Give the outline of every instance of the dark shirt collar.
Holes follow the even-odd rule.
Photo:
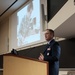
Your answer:
[[[50,44],[53,39],[49,40],[51,41],[48,41],[47,45],[48,43],[50,46]]]

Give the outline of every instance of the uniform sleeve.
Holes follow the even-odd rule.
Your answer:
[[[53,61],[58,61],[60,57],[60,54],[61,50],[59,44],[57,44],[57,43],[53,45],[52,48],[52,54],[53,55],[44,57],[45,62],[46,61],[55,62]]]

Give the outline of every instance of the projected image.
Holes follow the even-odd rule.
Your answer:
[[[33,0],[33,1],[28,4],[28,5],[23,8],[17,13],[18,19],[17,32],[17,42],[18,46],[26,45],[40,40],[41,39],[40,36],[40,0]]]

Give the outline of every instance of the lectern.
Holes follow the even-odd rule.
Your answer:
[[[48,75],[48,62],[44,62],[46,61],[42,62],[36,59],[25,57],[15,55],[9,54],[7,54],[3,56],[3,75]]]

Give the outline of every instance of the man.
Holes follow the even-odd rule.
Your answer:
[[[59,42],[57,42],[53,39],[54,35],[54,31],[51,29],[47,29],[45,33],[45,38],[48,43],[44,52],[43,51],[43,55],[42,52],[39,57],[39,60],[42,61],[48,61],[49,63],[49,75],[58,75],[59,71],[59,65],[60,51],[60,47],[58,43]]]

